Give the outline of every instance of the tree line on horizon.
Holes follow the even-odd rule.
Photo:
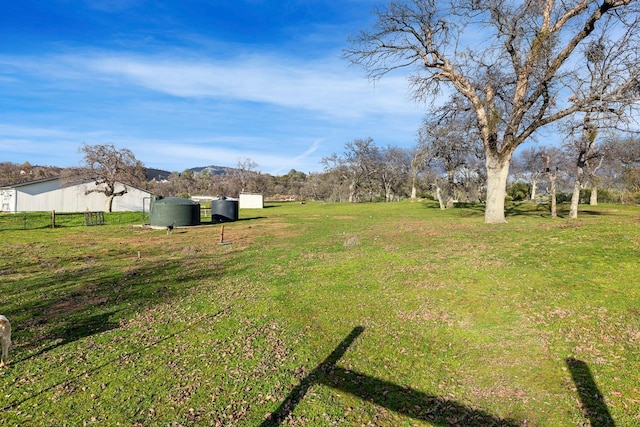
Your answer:
[[[435,126],[427,121],[420,132],[417,145],[409,149],[392,146],[380,147],[370,138],[355,140],[344,144],[344,151],[322,159],[323,172],[305,173],[292,169],[286,174],[277,176],[260,172],[257,164],[248,158],[239,161],[235,168],[213,167],[197,168],[168,173],[165,177],[148,179],[148,171],[129,149],[117,149],[114,145],[83,145],[80,149],[85,155],[82,167],[66,168],[0,162],[0,185],[4,186],[51,177],[61,177],[68,183],[80,180],[92,180],[106,188],[105,197],[118,197],[113,192],[115,180],[165,197],[236,197],[241,193],[258,193],[272,199],[312,200],[330,202],[387,202],[422,198],[436,200],[442,209],[454,207],[458,203],[484,203],[486,190],[483,153],[478,140],[459,126]],[[533,146],[518,153],[513,160],[508,182],[506,199],[513,201],[529,200],[550,205],[552,215],[556,203],[570,202],[596,204],[600,202],[640,204],[640,138],[612,138],[591,145],[587,154],[579,141],[570,139],[560,147]]]

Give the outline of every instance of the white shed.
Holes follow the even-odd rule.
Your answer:
[[[0,187],[0,211],[9,213],[43,211],[70,212],[83,212],[88,210],[92,212],[105,211],[106,203],[106,196],[101,193],[92,193],[86,194],[86,190],[97,187],[94,182],[89,182],[64,186],[60,178],[49,178],[40,180],[8,186]],[[114,197],[112,208],[113,212],[134,211],[144,211],[145,200],[153,196],[150,192],[119,183],[115,191],[120,191],[126,187],[127,191],[123,196]]]
[[[241,193],[239,197],[239,208],[244,209],[262,209],[264,206],[264,198],[262,194]]]

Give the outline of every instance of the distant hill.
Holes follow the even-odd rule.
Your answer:
[[[194,172],[200,172],[204,170],[206,170],[212,175],[222,175],[234,173],[233,172],[237,169],[228,167],[216,166],[210,165],[212,166],[199,167],[191,168],[190,170]]]
[[[146,168],[146,173],[147,181],[150,181],[155,179],[156,181],[160,181],[167,180],[171,172],[163,170],[151,168]]]
[[[0,186],[11,185],[32,181],[40,179],[59,176],[64,168],[55,166],[48,166],[32,165],[27,162],[20,164],[9,162],[0,162]],[[195,173],[206,170],[212,175],[219,175],[232,174],[237,169],[228,167],[211,165],[209,166],[189,168]],[[155,180],[160,181],[167,180],[173,172],[154,168],[146,168],[146,175],[147,181]]]
[[[234,173],[235,169],[234,168],[218,166],[211,165],[209,166],[189,168],[188,170],[198,173],[204,170],[208,171],[212,175],[222,175]],[[167,180],[173,172],[152,168],[146,168],[147,176],[147,180],[150,181],[154,179],[157,181]]]

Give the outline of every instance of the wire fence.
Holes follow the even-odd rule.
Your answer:
[[[144,224],[148,222],[148,213],[144,212],[76,212],[72,213],[44,212],[19,212],[17,213],[0,213],[0,231],[11,230],[29,230],[38,229],[93,226],[127,224]]]

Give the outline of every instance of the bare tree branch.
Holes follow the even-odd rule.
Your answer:
[[[70,168],[64,171],[63,182],[67,183],[91,181],[96,185],[86,190],[87,194],[96,192],[104,194],[106,198],[106,211],[111,212],[113,198],[126,194],[128,190],[127,186],[135,186],[142,187],[145,180],[145,169],[142,163],[136,159],[133,153],[127,149],[117,149],[113,144],[97,145],[83,144],[79,150],[84,156],[84,166],[76,168]]]
[[[433,98],[447,88],[461,95],[475,115],[475,120],[485,151],[487,174],[489,180],[485,222],[504,222],[504,197],[509,164],[514,150],[543,127],[571,116],[589,111],[607,112],[624,119],[640,98],[640,45],[639,4],[631,0],[582,0],[575,2],[544,0],[517,2],[505,0],[407,0],[389,3],[387,7],[375,10],[378,19],[370,31],[363,31],[353,38],[344,55],[353,63],[365,67],[370,78],[376,79],[402,68],[410,68],[415,71],[410,80],[416,98]],[[591,80],[582,51],[594,38],[603,36],[614,49],[604,69],[609,77],[601,91],[588,90],[583,84]]]

